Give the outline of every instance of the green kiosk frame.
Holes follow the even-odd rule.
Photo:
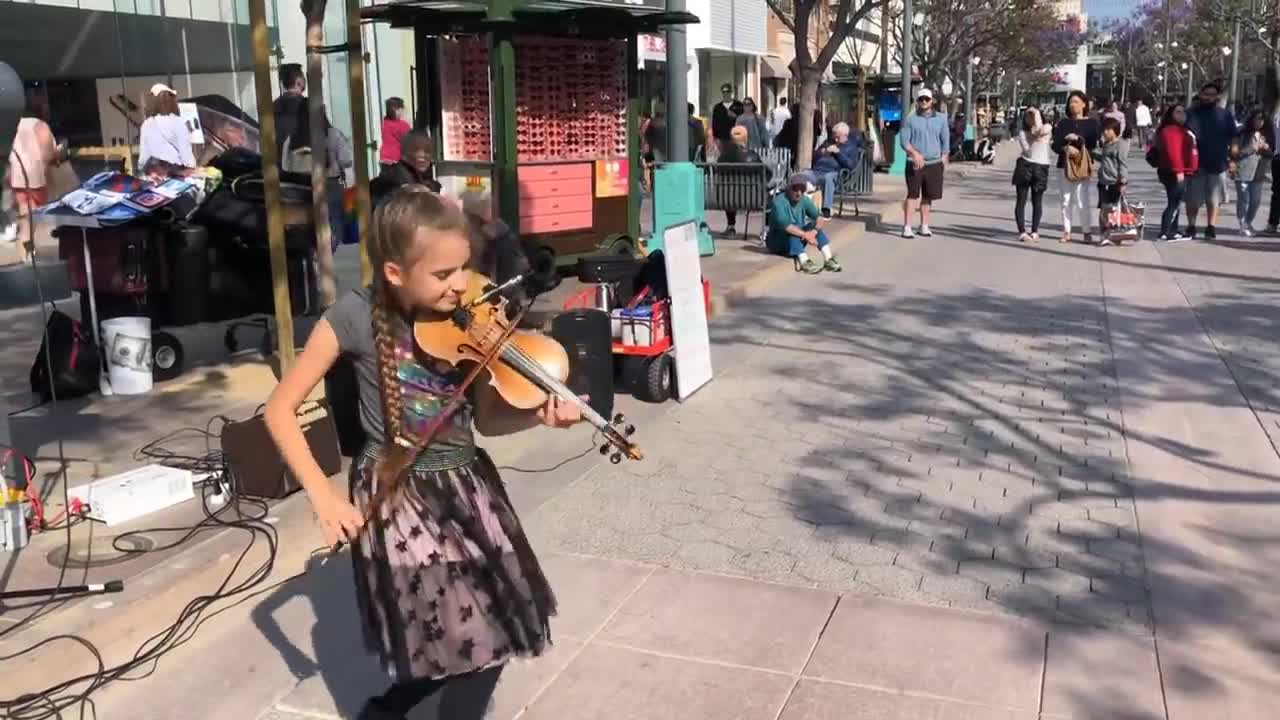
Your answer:
[[[496,215],[519,233],[533,251],[534,267],[573,266],[580,257],[600,253],[632,255],[639,253],[641,194],[634,172],[640,169],[638,35],[656,33],[671,25],[698,23],[698,17],[686,12],[666,13],[664,0],[406,0],[363,8],[362,18],[415,31],[415,92],[418,115],[412,125],[429,131],[435,141],[436,174],[447,192],[470,188],[491,189]],[[562,157],[521,157],[522,147],[517,115],[520,83],[539,81],[517,71],[517,45],[523,40],[555,44],[559,38],[565,42],[613,40],[625,41],[625,153],[586,154]],[[487,94],[489,159],[450,159],[446,147],[448,132],[456,121],[446,117],[457,104],[458,89],[445,71],[447,45],[463,40],[475,43],[483,38],[488,62]],[[619,174],[612,182],[602,179],[605,166]],[[463,102],[483,95],[463,95]]]

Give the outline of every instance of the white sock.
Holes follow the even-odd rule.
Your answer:
[[[827,261],[833,259],[833,253],[829,245],[820,247],[822,254]]]

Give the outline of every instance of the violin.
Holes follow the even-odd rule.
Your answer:
[[[611,421],[601,416],[565,384],[569,370],[569,355],[558,341],[541,333],[513,330],[507,312],[507,302],[501,292],[523,281],[522,275],[496,287],[481,274],[472,272],[459,308],[445,318],[414,322],[413,335],[418,348],[437,360],[456,367],[464,363],[489,363],[490,383],[502,399],[516,409],[532,410],[545,404],[551,395],[576,405],[584,417],[606,439],[599,451],[617,465],[624,457],[639,461],[644,455],[630,438],[636,427],[625,424],[625,417],[619,414]]]

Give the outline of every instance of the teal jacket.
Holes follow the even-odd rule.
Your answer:
[[[785,192],[779,194],[773,199],[769,215],[769,227],[766,242],[770,248],[786,247],[791,236],[786,232],[789,225],[804,229],[812,227],[821,214],[809,195],[802,195],[797,203],[793,205]]]

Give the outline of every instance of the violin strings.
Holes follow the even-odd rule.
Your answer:
[[[519,370],[532,375],[534,380],[544,383],[544,389],[552,391],[566,399],[577,403],[584,413],[598,428],[607,433],[613,429],[604,418],[600,417],[598,413],[574,394],[571,389],[552,376],[535,360],[516,345],[509,342],[503,349],[504,358]]]

